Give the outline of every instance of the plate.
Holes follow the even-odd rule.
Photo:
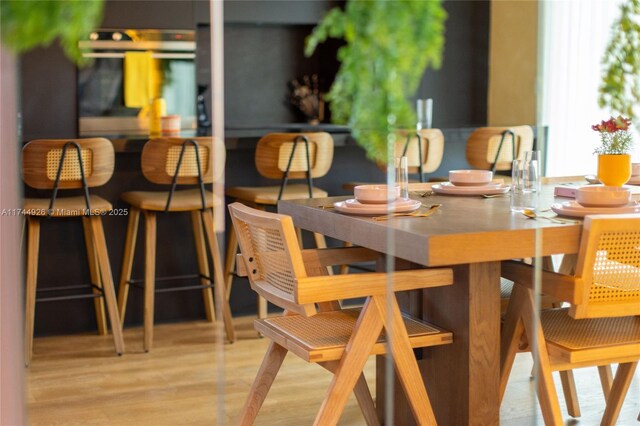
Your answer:
[[[503,194],[509,192],[510,186],[497,183],[498,184],[491,184],[484,186],[456,186],[446,182],[445,183],[433,185],[432,190],[436,193],[450,195],[492,195]]]
[[[615,214],[636,213],[640,213],[640,205],[634,201],[626,206],[618,207],[583,207],[574,200],[565,202],[552,204],[551,209],[559,215],[575,217],[583,217],[587,215],[598,214]]]
[[[462,187],[467,187],[472,186],[476,188],[482,188],[497,187],[503,185],[503,184],[499,182],[479,183],[481,184],[475,183],[465,183],[444,182],[440,185],[459,188]]]
[[[422,204],[419,200],[405,200],[388,204],[363,204],[354,199],[350,199],[345,201],[335,202],[334,206],[336,210],[343,213],[364,215],[381,214],[391,213],[395,212],[400,213],[416,211]]]
[[[349,208],[358,209],[364,208],[373,204],[374,204],[383,208],[386,210],[388,203],[364,203],[356,199],[349,199],[344,201],[345,207]],[[416,201],[411,199],[398,199],[388,204],[396,208],[402,208],[411,205],[415,204]]]

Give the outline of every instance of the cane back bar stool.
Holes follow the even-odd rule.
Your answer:
[[[452,334],[437,327],[402,315],[395,294],[387,295],[389,275],[385,272],[327,276],[326,266],[344,262],[374,260],[379,254],[360,247],[301,250],[296,235],[291,217],[257,210],[236,202],[228,207],[240,243],[241,253],[237,268],[247,274],[252,288],[268,300],[284,309],[284,316],[255,320],[254,327],[271,341],[237,424],[252,425],[286,355],[290,351],[308,362],[317,363],[335,375],[315,420],[315,424],[337,424],[350,393],[354,392],[368,424],[379,424],[373,402],[362,371],[368,357],[373,354],[380,355],[391,352],[397,373],[418,424],[436,424],[426,390],[412,349],[452,343]],[[398,271],[391,273],[394,292],[415,289],[452,285],[453,275],[451,268]],[[367,298],[362,309],[342,309],[339,300],[360,297]],[[387,340],[384,333],[393,327],[393,339]]]
[[[323,132],[315,133],[276,133],[268,134],[261,138],[256,146],[255,159],[256,167],[261,176],[269,179],[280,180],[280,185],[252,187],[228,187],[225,194],[233,200],[264,210],[269,206],[276,206],[278,201],[305,198],[321,198],[329,196],[327,192],[313,185],[313,179],[326,176],[332,164],[334,147],[333,140],[330,134]],[[225,275],[227,290],[227,298],[229,298],[233,279],[233,275],[238,244],[233,227],[229,233],[225,271]],[[267,305],[264,299],[258,298],[258,318],[266,317],[267,311]],[[320,234],[313,234],[317,247],[326,247],[324,236]],[[289,180],[303,180],[307,182],[303,184],[289,184]]]
[[[111,178],[114,167],[114,150],[110,141],[103,138],[66,140],[33,140],[23,147],[23,177],[26,184],[37,189],[52,189],[51,198],[26,198],[23,203],[27,224],[26,287],[25,332],[25,363],[29,365],[32,355],[35,308],[36,301],[51,301],[67,299],[93,298],[95,307],[99,334],[107,334],[105,305],[110,322],[117,354],[121,355],[125,351],[121,325],[118,314],[114,288],[101,217],[113,208],[109,202],[98,196],[89,194],[89,188],[103,185]],[[92,290],[91,294],[78,294],[67,296],[36,297],[41,219],[73,218],[81,218],[84,234]],[[83,189],[84,195],[57,198],[58,190]],[[77,292],[82,286],[73,285],[51,289]]]
[[[504,127],[484,127],[476,129],[467,139],[466,152],[466,157],[468,162],[473,168],[496,171],[506,171],[511,170],[513,159],[522,159],[525,152],[533,149],[534,139],[533,129],[529,126],[525,125],[524,126]]]
[[[200,137],[191,139],[177,138],[163,138],[148,140],[143,149],[141,159],[142,171],[147,180],[160,185],[171,185],[170,191],[153,192],[145,191],[133,191],[122,194],[122,199],[131,205],[125,243],[118,298],[118,306],[122,322],[124,323],[129,287],[142,280],[132,280],[131,276],[140,212],[145,216],[144,311],[144,350],[149,351],[153,343],[154,293],[160,292],[198,289],[202,291],[208,320],[213,321],[217,313],[217,320],[223,320],[227,339],[232,343],[235,339],[230,310],[225,295],[221,259],[213,222],[213,207],[218,205],[212,192],[205,190],[205,185],[217,181],[222,175],[225,153],[223,144],[218,138]],[[158,213],[190,212],[199,271],[200,285],[156,289],[155,265],[156,261],[156,215]],[[176,185],[198,185],[195,189],[176,190]],[[210,274],[207,246],[213,262],[213,280]],[[215,290],[218,309],[214,309],[212,286]],[[181,276],[171,278],[197,278]],[[219,174],[214,177],[214,168]],[[214,167],[214,160],[218,166]]]
[[[401,130],[397,132],[394,153],[395,157],[407,156],[408,172],[411,174],[417,174],[419,183],[424,183],[426,180],[425,174],[431,173],[438,169],[443,159],[444,145],[444,135],[440,129],[430,128],[417,131]],[[353,191],[354,187],[358,185],[369,184],[373,182],[347,182],[342,185],[343,189]],[[378,167],[386,173],[386,164],[378,164]]]
[[[534,271],[530,266],[513,262],[503,262],[502,275],[515,283],[506,316],[501,341],[501,398],[504,393],[519,341],[523,333],[532,347],[532,353],[539,367],[538,393],[545,424],[563,424],[557,395],[551,375],[552,371],[562,371],[591,366],[604,366],[614,363],[620,363],[606,399],[606,406],[601,425],[614,425],[640,357],[640,215],[599,215],[585,217],[575,273],[571,275],[542,271],[541,292],[571,304],[570,308],[545,310],[539,313],[534,307],[533,278]]]

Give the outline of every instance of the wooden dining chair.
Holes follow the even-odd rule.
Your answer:
[[[320,178],[327,174],[332,165],[334,148],[333,139],[330,134],[323,132],[315,133],[275,133],[267,134],[258,141],[255,154],[255,165],[260,175],[268,179],[279,180],[279,185],[273,185],[250,187],[227,187],[225,193],[230,199],[257,208],[265,210],[269,207],[276,206],[279,200],[288,200],[306,198],[320,198],[327,197],[328,193],[313,184],[313,179]],[[233,281],[233,274],[238,246],[234,229],[230,229],[228,237],[225,271],[225,278],[227,297],[229,299]],[[258,296],[258,318],[267,317],[267,302]],[[314,234],[316,246],[320,248],[326,247],[325,237],[320,234]],[[306,183],[290,183],[291,180],[298,181],[302,180]]]
[[[308,362],[317,363],[335,374],[315,420],[315,424],[337,424],[350,393],[354,392],[368,424],[379,424],[372,399],[362,371],[369,355],[391,353],[399,380],[403,387],[418,424],[436,424],[424,383],[412,349],[422,347],[452,343],[452,334],[437,327],[402,315],[394,293],[400,291],[450,285],[453,279],[452,270],[447,268],[412,270],[389,273],[370,273],[328,276],[325,267],[345,261],[360,261],[373,259],[378,255],[366,249],[353,247],[348,248],[300,250],[292,220],[289,216],[255,210],[239,203],[229,205],[230,214],[240,242],[241,254],[238,266],[248,277],[253,289],[268,300],[286,310],[282,316],[256,320],[254,324],[256,329],[271,341],[238,421],[239,425],[252,425],[281,366],[285,356],[289,351]],[[339,300],[352,298],[367,298],[362,309],[342,309]]]
[[[530,126],[524,125],[525,126],[502,127],[482,127],[473,131],[467,140],[466,151],[466,157],[467,161],[473,168],[486,170],[499,171],[504,171],[511,170],[513,159],[522,159],[524,156],[524,152],[532,150],[534,142],[534,135],[533,130]]]
[[[500,395],[503,396],[520,339],[523,333],[532,348],[532,354],[538,366],[538,393],[545,424],[563,424],[557,395],[551,373],[589,366],[600,366],[619,363],[611,388],[606,397],[606,407],[602,421],[602,425],[614,425],[640,357],[640,215],[601,215],[585,217],[575,274],[571,275],[542,271],[541,276],[541,291],[570,304],[570,308],[552,309],[539,312],[534,308],[534,272],[532,267],[517,262],[503,262],[502,276],[515,282],[502,333]]]
[[[103,185],[111,178],[114,168],[114,148],[109,140],[102,138],[83,139],[50,139],[33,140],[25,145],[22,152],[22,172],[25,183],[32,188],[51,190],[50,198],[24,198],[23,210],[27,224],[25,312],[25,364],[30,364],[32,353],[36,301],[51,301],[67,299],[93,298],[99,334],[107,334],[105,305],[112,331],[116,352],[119,356],[125,351],[121,323],[119,319],[112,276],[101,217],[113,209],[107,200],[89,193],[89,188]],[[41,219],[57,219],[61,218],[81,218],[91,280],[90,293],[82,293],[81,286],[65,286],[56,290],[76,290],[78,294],[63,296],[36,297],[37,289]],[[83,194],[79,196],[58,197],[58,192],[82,188]]]
[[[170,191],[133,191],[122,193],[121,198],[131,206],[126,234],[118,297],[118,305],[121,319],[124,324],[129,287],[143,281],[144,297],[144,350],[149,351],[152,347],[155,291],[177,291],[193,289],[202,291],[207,319],[212,322],[216,318],[223,321],[227,339],[232,343],[235,339],[230,310],[225,295],[221,258],[213,221],[214,207],[223,206],[211,191],[205,190],[205,185],[218,181],[222,177],[225,153],[223,142],[219,138],[200,137],[196,138],[162,138],[149,140],[144,146],[141,157],[142,173],[150,182],[162,185],[171,185]],[[190,213],[199,274],[190,277],[198,280],[199,284],[192,286],[179,286],[156,289],[156,217],[159,212],[170,213]],[[144,280],[131,279],[140,214],[145,218]],[[220,309],[214,310],[213,286]],[[190,185],[196,188],[176,190],[176,185]],[[208,252],[211,256],[213,264],[212,278],[209,267]]]

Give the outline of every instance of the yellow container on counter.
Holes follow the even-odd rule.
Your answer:
[[[166,101],[162,98],[157,98],[153,100],[150,111],[149,124],[149,132],[151,137],[160,136],[162,133],[162,126],[161,117],[166,115]]]

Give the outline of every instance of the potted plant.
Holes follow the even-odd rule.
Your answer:
[[[1,0],[0,5],[0,28],[3,44],[8,47],[16,53],[24,52],[39,46],[48,45],[57,37],[67,57],[77,63],[81,62],[82,58],[78,43],[81,38],[85,37],[99,25],[104,7],[104,0],[57,0],[43,1]]]
[[[393,130],[404,128],[416,128],[416,117],[409,100],[414,95],[427,66],[439,69],[444,45],[444,23],[447,16],[440,0],[423,1],[407,0],[367,0],[348,0],[344,9],[338,8],[331,9],[306,40],[305,55],[310,56],[318,45],[330,37],[344,39],[346,44],[340,48],[337,55],[341,65],[331,89],[325,98],[329,104],[333,121],[340,124],[348,124],[357,143],[363,146],[369,158],[384,164],[392,154]]]
[[[619,116],[616,118],[612,117],[608,120],[592,126],[592,129],[600,134],[601,144],[594,152],[598,157],[598,178],[604,185],[611,186],[621,186],[628,181],[631,176],[631,157],[629,153],[632,145],[632,138],[629,128],[631,121],[623,116]]]

